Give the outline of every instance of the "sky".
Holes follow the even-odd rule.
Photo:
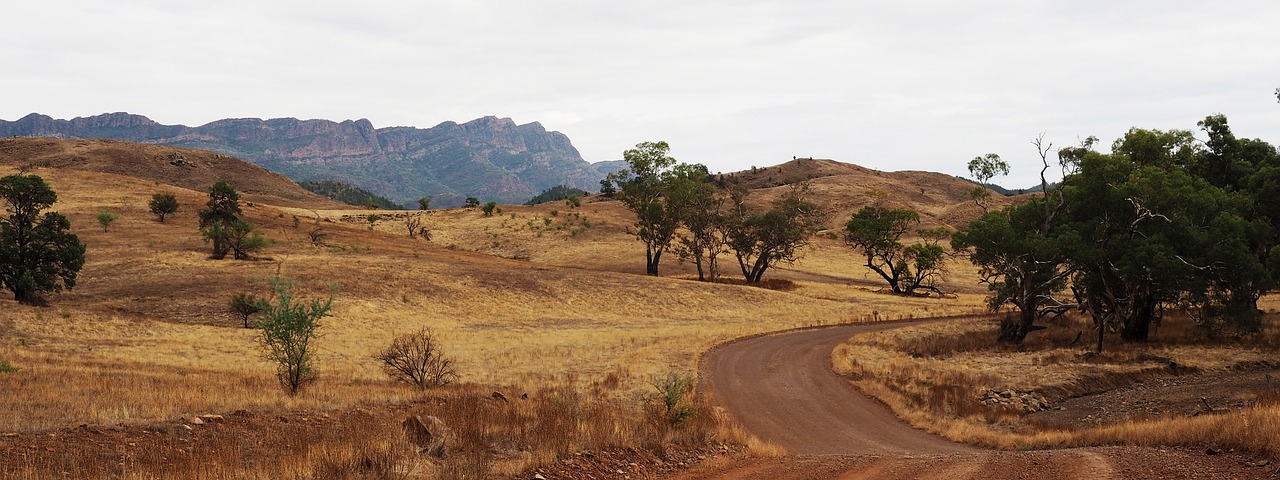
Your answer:
[[[121,111],[144,115],[160,123],[197,126],[222,118],[368,119],[377,127],[402,126],[429,127],[492,115],[565,133],[587,161],[620,160],[623,151],[643,141],[666,140],[675,159],[726,172],[777,164],[798,157],[828,158],[882,170],[929,170],[964,176],[968,159],[994,152],[1011,164],[1012,174],[995,182],[1014,188],[1038,184],[1040,161],[1030,141],[1040,135],[1057,148],[1094,134],[1107,146],[1131,127],[1197,130],[1196,122],[1209,114],[1226,114],[1236,135],[1280,144],[1280,58],[1280,2],[1268,1],[877,1],[771,0],[618,2],[565,0],[521,1],[189,1],[5,0],[0,46],[0,119],[14,120],[33,112],[64,119]]]

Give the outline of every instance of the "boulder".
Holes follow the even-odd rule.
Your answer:
[[[444,423],[435,416],[427,416],[424,420],[415,415],[407,418],[402,423],[406,436],[410,442],[419,448],[419,454],[440,458],[447,456],[446,445],[451,441],[452,433]]]

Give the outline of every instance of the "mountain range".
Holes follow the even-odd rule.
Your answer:
[[[591,163],[584,160],[565,134],[547,130],[537,122],[520,125],[508,118],[484,117],[460,124],[448,120],[432,128],[396,127],[375,128],[368,119],[339,121],[287,118],[265,120],[254,118],[224,119],[196,127],[160,124],[142,115],[114,113],[65,120],[34,113],[15,121],[0,120],[0,136],[109,139],[205,150],[236,157],[288,176],[295,181],[331,180],[352,184],[402,204],[415,205],[419,197],[430,196],[435,207],[461,206],[467,196],[507,203],[522,203],[547,188],[562,185],[595,191],[604,175],[620,168],[618,161]]]

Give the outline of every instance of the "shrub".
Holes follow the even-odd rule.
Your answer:
[[[402,381],[422,389],[447,385],[458,378],[453,359],[444,355],[432,331],[425,327],[417,332],[397,336],[386,350],[373,357],[381,362],[386,373],[395,380]]]
[[[0,373],[6,373],[15,372],[19,370],[17,367],[12,366],[9,362],[4,360],[0,360]]]
[[[315,379],[315,372],[312,364],[313,352],[311,341],[318,337],[317,331],[320,327],[320,319],[330,315],[333,299],[332,295],[324,302],[314,298],[310,302],[294,301],[292,281],[278,277],[267,280],[275,292],[275,305],[267,301],[258,304],[262,314],[257,326],[261,329],[260,340],[268,359],[277,365],[277,377],[290,395],[296,395],[301,388]]]
[[[163,223],[165,219],[166,215],[176,212],[179,208],[179,204],[175,196],[169,193],[154,193],[149,203],[150,212],[157,215],[159,222]]]
[[[696,415],[696,409],[691,398],[695,378],[691,375],[684,375],[672,372],[663,377],[656,378],[653,384],[657,390],[659,399],[665,409],[665,420],[672,426],[679,426]]]
[[[494,201],[490,201],[483,205],[482,211],[485,217],[492,216],[498,204]]]
[[[255,314],[261,312],[261,306],[265,300],[248,293],[238,293],[231,299],[229,307],[230,311],[242,317],[244,328],[249,328],[249,318]]]
[[[97,214],[97,220],[99,224],[103,227],[103,231],[107,233],[109,225],[117,219],[118,219],[118,215],[107,211],[102,211]]]

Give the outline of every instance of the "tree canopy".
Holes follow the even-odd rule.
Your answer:
[[[57,195],[41,177],[33,175],[12,175],[0,178],[0,200],[3,200],[7,215],[0,219],[0,284],[11,291],[18,302],[28,304],[42,303],[44,293],[74,288],[77,276],[84,263],[85,245],[70,231],[70,223],[66,217],[56,212],[43,212],[57,202]]]

